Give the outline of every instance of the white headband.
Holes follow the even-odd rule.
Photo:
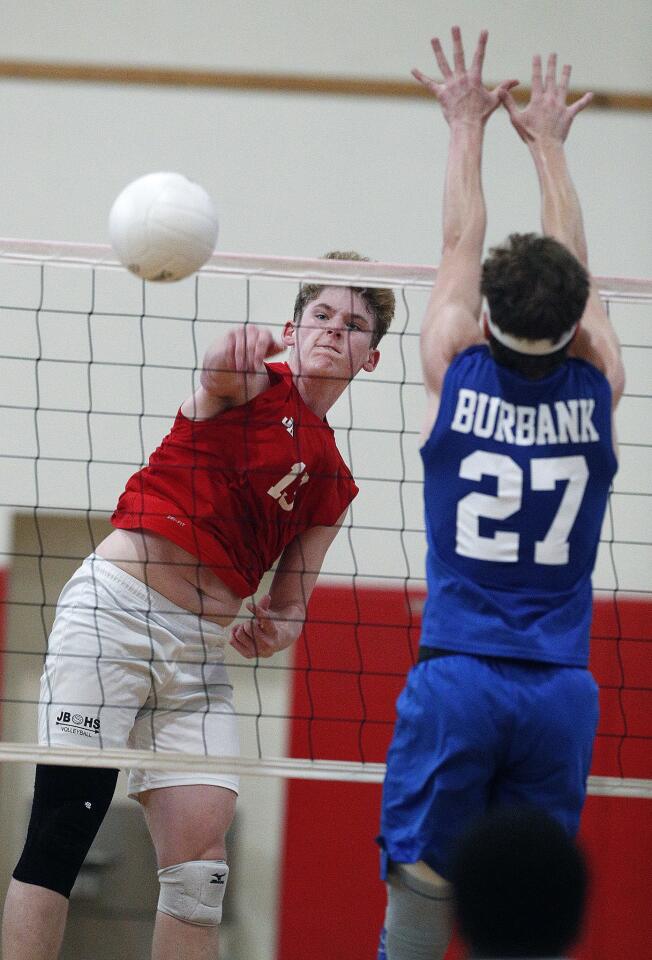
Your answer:
[[[529,355],[542,356],[553,354],[569,344],[576,332],[577,324],[575,324],[555,343],[548,338],[535,340],[516,337],[501,330],[487,314],[487,323],[489,330],[496,340],[506,347],[516,352]]]

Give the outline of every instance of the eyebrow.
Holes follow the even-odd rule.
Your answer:
[[[352,319],[362,322],[369,325],[370,323],[369,319],[365,316],[354,313],[348,313],[347,316]],[[313,305],[315,309],[321,308],[326,310],[330,313],[335,312],[333,307],[328,304],[323,302],[320,302]]]

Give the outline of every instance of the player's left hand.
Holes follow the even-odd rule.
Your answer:
[[[267,593],[258,602],[248,601],[245,605],[248,611],[252,614],[252,618],[237,624],[232,629],[231,644],[245,659],[262,658],[269,658],[279,651],[290,645],[295,637],[288,637],[287,624],[276,617],[271,609],[271,596]]]
[[[519,110],[509,90],[503,90],[500,94],[513,126],[523,141],[529,146],[536,143],[553,142],[561,144],[565,141],[575,116],[589,104],[594,97],[590,91],[570,105],[566,103],[571,72],[571,65],[563,65],[560,81],[557,80],[557,53],[550,53],[548,60],[545,81],[542,74],[542,66],[541,55],[533,56],[532,67],[531,98],[525,109]]]
[[[431,44],[444,81],[439,83],[423,74],[419,69],[413,69],[412,74],[422,85],[436,96],[440,103],[446,120],[450,125],[476,123],[483,125],[500,104],[504,94],[519,83],[516,79],[505,80],[492,90],[487,89],[482,82],[482,71],[488,34],[485,29],[481,32],[470,69],[466,67],[460,27],[454,25],[452,31],[454,63],[453,71],[445,55],[439,38],[433,38]]]

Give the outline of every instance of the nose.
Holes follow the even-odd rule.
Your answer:
[[[333,316],[327,328],[327,333],[339,339],[342,335],[343,331],[343,325],[342,321],[335,316]]]

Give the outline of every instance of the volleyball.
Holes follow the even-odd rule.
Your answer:
[[[218,220],[212,200],[204,189],[181,174],[170,172],[156,172],[140,177],[126,186],[113,203],[109,217],[109,234],[112,247],[119,261],[133,273],[142,279],[163,282],[177,281],[192,274],[204,264],[214,251],[218,233]]]

